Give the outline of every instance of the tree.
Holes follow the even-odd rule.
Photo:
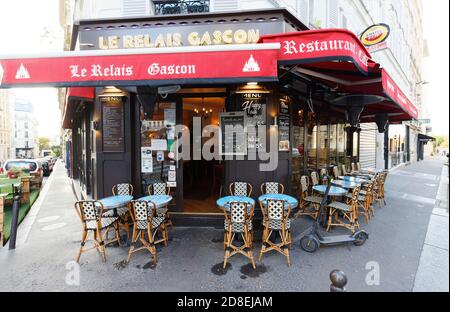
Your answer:
[[[61,157],[62,153],[62,149],[61,146],[57,145],[56,146],[52,146],[51,149],[53,153],[56,157]]]
[[[50,149],[50,139],[45,137],[39,137],[38,139],[39,149],[40,151]]]

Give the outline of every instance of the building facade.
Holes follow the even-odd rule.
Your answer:
[[[11,134],[10,113],[10,104],[9,91],[5,90],[0,90],[0,164],[3,164],[4,161],[10,158],[10,138]]]
[[[12,117],[11,145],[12,157],[19,158],[35,158],[39,157],[39,148],[37,142],[37,121],[33,114],[33,106],[31,102],[27,100],[16,98],[18,99],[14,99]]]

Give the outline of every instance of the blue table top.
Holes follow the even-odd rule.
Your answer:
[[[264,206],[267,205],[267,200],[270,199],[278,200],[282,200],[290,204],[292,209],[296,208],[298,205],[298,200],[293,197],[288,195],[282,194],[267,194],[260,196],[258,199]],[[289,205],[285,205],[285,209],[288,209]]]
[[[100,201],[103,205],[105,210],[106,209],[114,209],[123,207],[127,205],[133,198],[131,195],[119,195],[117,196],[112,196],[104,198],[98,201]]]
[[[371,182],[367,179],[362,178],[358,177],[348,176],[338,176],[339,180],[347,181],[352,182],[359,183],[363,184]]]
[[[156,206],[156,208],[160,208],[165,206],[172,201],[173,197],[169,195],[149,195],[151,196],[146,196],[138,199],[144,201],[149,201],[153,202]]]
[[[360,183],[353,182],[349,181],[339,180],[335,180],[331,183],[334,185],[345,189],[353,189],[361,185]]]
[[[339,187],[331,186],[329,194],[331,196],[342,196],[348,193],[347,192],[345,189]],[[313,190],[318,193],[323,194],[325,194],[327,187],[326,185],[315,185],[317,186],[313,186]]]
[[[231,196],[227,196],[225,197],[219,198],[216,202],[217,206],[224,208],[228,211],[229,211],[230,207],[229,203],[234,202],[243,202],[248,204],[247,210],[250,211],[251,209],[255,204],[255,200],[249,197]]]

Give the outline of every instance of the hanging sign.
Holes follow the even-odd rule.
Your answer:
[[[247,138],[248,150],[251,151],[255,151],[264,147],[265,147],[266,143],[265,130],[263,135],[259,137],[258,130],[258,126],[262,126],[266,125],[266,118],[267,96],[263,93],[256,93],[246,93],[242,94],[242,109],[246,115],[246,124],[248,132]]]
[[[279,139],[279,151],[286,152],[290,150],[290,113],[289,115],[290,106],[292,103],[292,98],[288,96],[282,96],[279,101],[278,129]]]
[[[361,42],[365,45],[369,52],[374,52],[382,50],[387,48],[387,43],[386,41],[390,34],[390,28],[387,24],[379,23],[381,24],[376,24],[369,27],[361,34],[360,38]]]
[[[149,147],[141,147],[141,172],[144,173],[153,173],[153,162],[152,149]]]
[[[101,97],[102,109],[102,114],[103,116],[102,121],[103,125],[102,130],[103,152],[124,152],[125,148],[124,123],[124,115],[123,102],[121,97],[107,96],[109,97]]]

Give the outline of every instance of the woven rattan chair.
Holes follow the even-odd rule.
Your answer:
[[[352,197],[347,204],[340,202],[334,201],[328,205],[329,213],[327,228],[329,232],[331,228],[336,226],[343,227],[348,229],[354,233],[360,228],[358,220],[358,199],[360,188],[358,187],[352,191]]]
[[[226,268],[227,262],[229,258],[237,254],[242,254],[250,260],[254,269],[256,268],[252,250],[253,244],[253,232],[252,221],[254,206],[248,212],[248,203],[240,202],[231,202],[229,212],[225,209],[224,236],[224,243],[225,251],[223,268]],[[236,236],[241,235],[243,242],[242,246],[237,246],[234,244]]]
[[[334,166],[333,169],[333,175],[334,179],[338,179],[338,178],[340,175],[338,166]]]
[[[342,176],[343,174],[344,176],[348,175],[348,172],[347,172],[345,164],[341,165]]]
[[[170,195],[170,186],[166,185],[168,184],[164,182],[159,182],[148,185],[147,192],[148,190],[148,195]],[[171,228],[172,230],[173,228],[173,224],[170,218],[169,210],[167,206],[165,207],[161,207],[156,209],[156,215],[159,217],[164,217],[166,226]]]
[[[374,188],[376,200],[377,200],[378,206],[380,208],[382,208],[383,202],[386,207],[387,205],[385,198],[385,184],[387,179],[388,173],[387,171],[383,171],[377,175],[377,180]]]
[[[370,181],[365,191],[364,192],[360,191],[358,198],[358,216],[363,215],[367,224],[369,221],[374,215],[373,208],[374,186],[374,182]]]
[[[311,174],[311,185],[314,186],[319,185],[320,183],[319,175],[316,171],[312,171]]]
[[[117,209],[117,214],[119,218],[119,223],[120,227],[124,229],[127,234],[128,238],[130,234],[130,225],[131,219],[129,213],[129,207],[123,207]],[[128,183],[119,183],[121,184],[117,184],[112,187],[112,192],[114,196],[121,196],[126,195],[133,196],[134,189],[132,185]],[[107,234],[108,236],[108,231]]]
[[[263,207],[263,203],[261,203],[261,210],[264,216],[263,223],[264,228],[262,238],[262,247],[260,252],[259,259],[261,261],[263,254],[273,250],[282,254],[286,257],[288,266],[290,266],[289,248],[291,247],[292,237],[290,229],[291,227],[291,220],[289,217],[291,210],[291,206],[289,203],[282,200],[273,200],[269,199],[267,202],[267,207]],[[275,240],[278,232],[280,238],[279,242],[272,241],[271,238]],[[285,205],[288,205],[288,210],[285,209]]]
[[[249,197],[250,197],[252,192],[253,188],[251,184],[246,182],[232,182],[229,187],[229,191],[232,196]]]
[[[297,218],[304,215],[312,217],[313,219],[317,219],[319,211],[319,208],[323,198],[319,196],[315,196],[309,195],[309,181],[307,176],[302,176],[300,180],[300,188],[301,192],[300,196],[300,201],[298,211],[295,215],[295,218]]]
[[[120,238],[118,222],[118,217],[114,217],[104,216],[104,208],[100,201],[79,201],[75,203],[75,208],[82,224],[82,236],[80,249],[76,256],[76,262],[79,262],[82,253],[92,249],[96,249],[99,251],[103,261],[106,261],[106,257],[105,246],[116,241],[120,244]],[[111,227],[113,227],[115,231],[115,239],[108,241],[104,241],[103,232]],[[93,233],[93,247],[85,248],[90,233]]]
[[[133,253],[145,249],[149,251],[153,256],[153,263],[156,264],[157,260],[156,244],[163,243],[167,247],[167,233],[164,221],[164,217],[158,217],[156,214],[156,205],[149,201],[138,201],[131,201],[131,214],[133,221],[133,231],[131,245],[128,253],[127,262],[129,262]],[[162,234],[162,238],[158,240],[154,240],[158,231]],[[143,246],[136,248],[136,246],[138,239]]]
[[[284,189],[285,189],[283,184],[276,182],[266,182],[262,184],[261,185],[261,193],[262,195],[269,194],[284,194]]]

